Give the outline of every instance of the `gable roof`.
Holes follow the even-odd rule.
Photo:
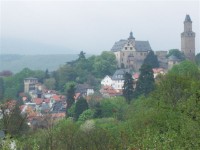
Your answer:
[[[118,69],[118,71],[117,69],[112,77],[112,80],[124,80],[124,75],[127,71],[129,74],[130,70],[131,69]]]
[[[148,51],[152,50],[150,45],[149,42],[150,41],[135,41],[135,47],[136,51]],[[115,42],[115,43],[111,49],[111,51],[115,52],[120,51],[122,50],[125,45],[128,41],[129,40],[121,40],[117,42]]]
[[[135,47],[136,51],[148,51],[152,50],[148,41],[136,41],[135,43]]]

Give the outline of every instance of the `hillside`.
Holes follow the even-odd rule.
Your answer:
[[[79,56],[76,54],[57,54],[55,55],[0,55],[0,71],[5,70],[9,70],[13,72],[14,73],[21,71],[23,68],[27,67],[33,70],[44,70],[48,69],[50,71],[56,70],[59,66],[64,64],[69,61],[76,59]]]

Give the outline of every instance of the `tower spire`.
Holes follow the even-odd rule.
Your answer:
[[[131,39],[135,39],[133,36],[133,32],[131,31],[128,39],[130,40]]]

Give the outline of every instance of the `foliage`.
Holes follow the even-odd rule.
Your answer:
[[[158,58],[157,57],[154,53],[154,51],[150,51],[147,56],[144,60],[143,64],[149,65],[153,68],[158,68],[159,66]]]
[[[0,101],[2,101],[4,97],[4,90],[5,92],[4,82],[3,78],[0,77]]]
[[[26,116],[22,115],[20,110],[19,107],[18,103],[15,101],[8,101],[3,104],[0,105],[0,107],[2,115],[2,124],[1,122],[2,127],[1,128],[3,129],[9,134],[13,136],[19,135],[22,134],[28,130],[28,125],[26,123]]]
[[[51,90],[54,90],[55,88],[56,80],[53,78],[48,78],[44,80],[44,84],[46,87],[47,88]]]
[[[182,52],[177,49],[173,49],[169,50],[169,52],[167,56],[167,58],[173,55],[174,57],[175,55],[178,59],[182,60],[185,60],[185,56]]]
[[[188,60],[182,62],[178,65],[173,66],[173,67],[169,72],[169,74],[175,74],[181,76],[187,77],[190,78],[194,78],[198,79],[200,77],[200,73],[197,65],[192,62]]]
[[[39,81],[43,81],[44,77],[44,72],[40,71],[33,71],[27,68],[24,68],[22,71],[12,76],[10,76],[2,79],[4,79],[5,90],[4,95],[4,99],[17,99],[19,95],[19,93],[24,91],[24,87],[23,82],[24,84],[24,79],[30,77],[34,77],[38,78]]]
[[[200,66],[200,53],[198,53],[195,57],[195,61],[198,66]]]
[[[143,94],[146,96],[152,91],[154,90],[154,78],[152,68],[151,66],[144,64],[143,64],[140,69],[140,75],[138,81],[136,83],[136,87],[134,92],[134,96],[135,98]]]
[[[67,108],[70,108],[73,103],[74,103],[75,99],[74,100],[75,92],[75,83],[74,85],[73,83],[69,85],[69,89],[67,89]]]
[[[74,116],[75,120],[78,120],[79,116],[86,110],[88,109],[88,105],[87,101],[83,98],[81,96],[80,100],[79,98],[75,105],[75,112]]]
[[[131,100],[133,96],[133,90],[134,92],[133,83],[133,79],[131,74],[126,72],[124,78],[123,93],[123,95],[128,103],[130,103]]]
[[[79,115],[78,121],[82,121],[83,122],[87,120],[92,119],[94,115],[94,111],[90,109],[85,110],[80,116]]]

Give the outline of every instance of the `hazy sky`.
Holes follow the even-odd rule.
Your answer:
[[[166,1],[162,0],[152,1],[153,0],[145,1],[113,1],[89,1],[81,0],[83,1],[45,0],[37,0],[33,1],[27,0],[22,1],[16,0],[0,0],[0,11],[1,9],[0,20],[1,30],[0,34],[2,39],[13,39],[17,41],[21,40],[24,41],[56,46],[66,48],[66,50],[51,51],[47,52],[51,54],[60,53],[72,53],[72,50],[80,52],[82,50],[88,53],[99,53],[105,50],[110,50],[114,43],[119,40],[128,38],[130,30],[136,39],[137,40],[148,40],[153,50],[166,50],[174,48],[180,49],[180,33],[183,32],[183,23],[186,14],[189,14],[193,22],[193,31],[196,32],[196,51],[200,53],[200,44],[199,40],[200,32],[200,26],[199,21],[200,17],[199,0],[177,1]],[[16,45],[16,48],[6,49],[1,48],[0,53],[33,54],[40,54],[44,53],[40,49],[32,50],[31,48],[25,52],[20,50]],[[1,41],[1,45],[6,44]],[[7,46],[12,43],[7,42]]]

